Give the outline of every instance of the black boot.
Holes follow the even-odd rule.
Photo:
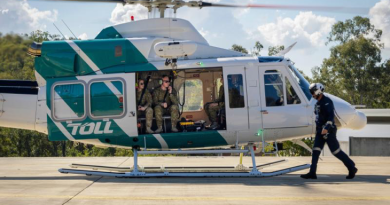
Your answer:
[[[301,178],[308,179],[317,179],[317,177],[315,173],[313,173],[309,172],[308,174],[300,175]]]
[[[349,173],[347,177],[346,175],[346,179],[353,179],[355,176],[358,170],[355,166],[354,168],[349,170]]]

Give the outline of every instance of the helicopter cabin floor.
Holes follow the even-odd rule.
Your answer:
[[[334,157],[322,157],[319,163],[317,180],[300,180],[299,175],[308,172],[305,170],[277,177],[261,178],[137,178],[139,179],[102,177],[68,174],[62,174],[58,172],[58,168],[65,168],[72,163],[127,167],[132,165],[132,157],[93,157],[83,158],[78,158],[0,158],[0,204],[14,205],[19,204],[45,204],[49,205],[64,204],[81,204],[85,205],[92,204],[192,204],[241,204],[245,203],[288,204],[347,204],[390,204],[390,157],[351,157],[356,163],[359,170],[357,177],[352,180],[346,180],[345,176],[347,171],[342,163]],[[235,166],[239,162],[239,157],[142,157],[138,159],[141,166],[227,166]],[[287,162],[274,167],[264,169],[264,171],[270,171],[298,165],[310,162],[310,157],[289,157]],[[258,164],[276,161],[282,159],[277,157],[256,157]],[[243,164],[247,166],[251,165],[251,157],[244,157]]]

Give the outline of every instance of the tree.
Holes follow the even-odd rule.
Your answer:
[[[240,45],[234,44],[233,44],[231,50],[237,51],[243,53],[248,54],[247,48],[246,50],[243,46]]]
[[[379,41],[383,31],[375,29],[368,19],[358,16],[344,22],[337,22],[332,28],[327,43],[333,43],[336,45],[331,48],[331,53],[329,58],[325,59],[320,67],[315,67],[312,71],[314,81],[324,83],[327,87],[327,91],[340,97],[355,105],[365,105],[368,107],[382,107],[384,100],[380,92],[372,92],[384,86],[378,83],[382,81],[388,81],[382,77],[382,74],[387,72],[385,65],[379,65],[381,61],[381,49],[384,45]],[[378,104],[377,102],[383,102]]]
[[[256,40],[255,45],[253,48],[252,55],[255,56],[260,56],[260,54],[261,50],[265,47],[258,41],[257,42]]]
[[[279,45],[275,46],[270,46],[268,49],[268,55],[271,56],[275,55],[276,54],[285,49],[284,45],[279,46]]]

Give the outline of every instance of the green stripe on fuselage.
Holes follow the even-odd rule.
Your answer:
[[[226,141],[221,134],[217,131],[205,131],[201,132],[193,132],[171,133],[165,133],[161,134],[161,136],[167,144],[169,149],[188,148],[208,147],[217,146],[221,146],[228,145]],[[141,135],[137,137],[119,137],[117,141],[110,143],[121,146],[134,147],[134,146],[141,147],[145,147],[149,149],[158,149],[163,148],[159,141],[152,135],[148,134],[149,135]],[[144,143],[146,139],[146,144]]]

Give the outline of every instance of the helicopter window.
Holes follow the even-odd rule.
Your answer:
[[[62,84],[54,86],[54,91],[53,95],[54,99],[53,103],[54,109],[53,115],[54,119],[59,120],[82,119],[85,115],[85,88],[84,84],[80,83],[73,84]]]
[[[241,74],[236,74],[232,75],[228,75],[227,77],[228,81],[229,104],[230,108],[241,108],[245,106],[244,97],[243,77],[242,76]]]
[[[310,84],[309,83],[295,67],[291,65],[289,65],[290,71],[296,79],[300,87],[304,93],[308,100],[309,100],[313,97],[312,96],[309,89]]]
[[[301,101],[298,96],[291,84],[287,77],[285,78],[286,86],[287,104],[300,104],[301,102]]]
[[[90,105],[91,115],[94,117],[105,117],[120,116],[124,114],[124,99],[123,95],[124,91],[124,83],[118,80],[110,81],[110,80],[102,81],[90,83]]]
[[[203,88],[202,81],[199,79],[190,79],[185,81],[185,87],[186,91],[185,98],[185,103],[183,109],[184,112],[189,111],[201,111],[203,106]],[[184,94],[184,86],[181,86],[180,90],[179,91],[179,96],[183,96]]]
[[[266,106],[282,106],[284,105],[283,94],[283,82],[280,74],[275,73],[273,74],[265,74],[264,77],[265,88],[266,102]]]

